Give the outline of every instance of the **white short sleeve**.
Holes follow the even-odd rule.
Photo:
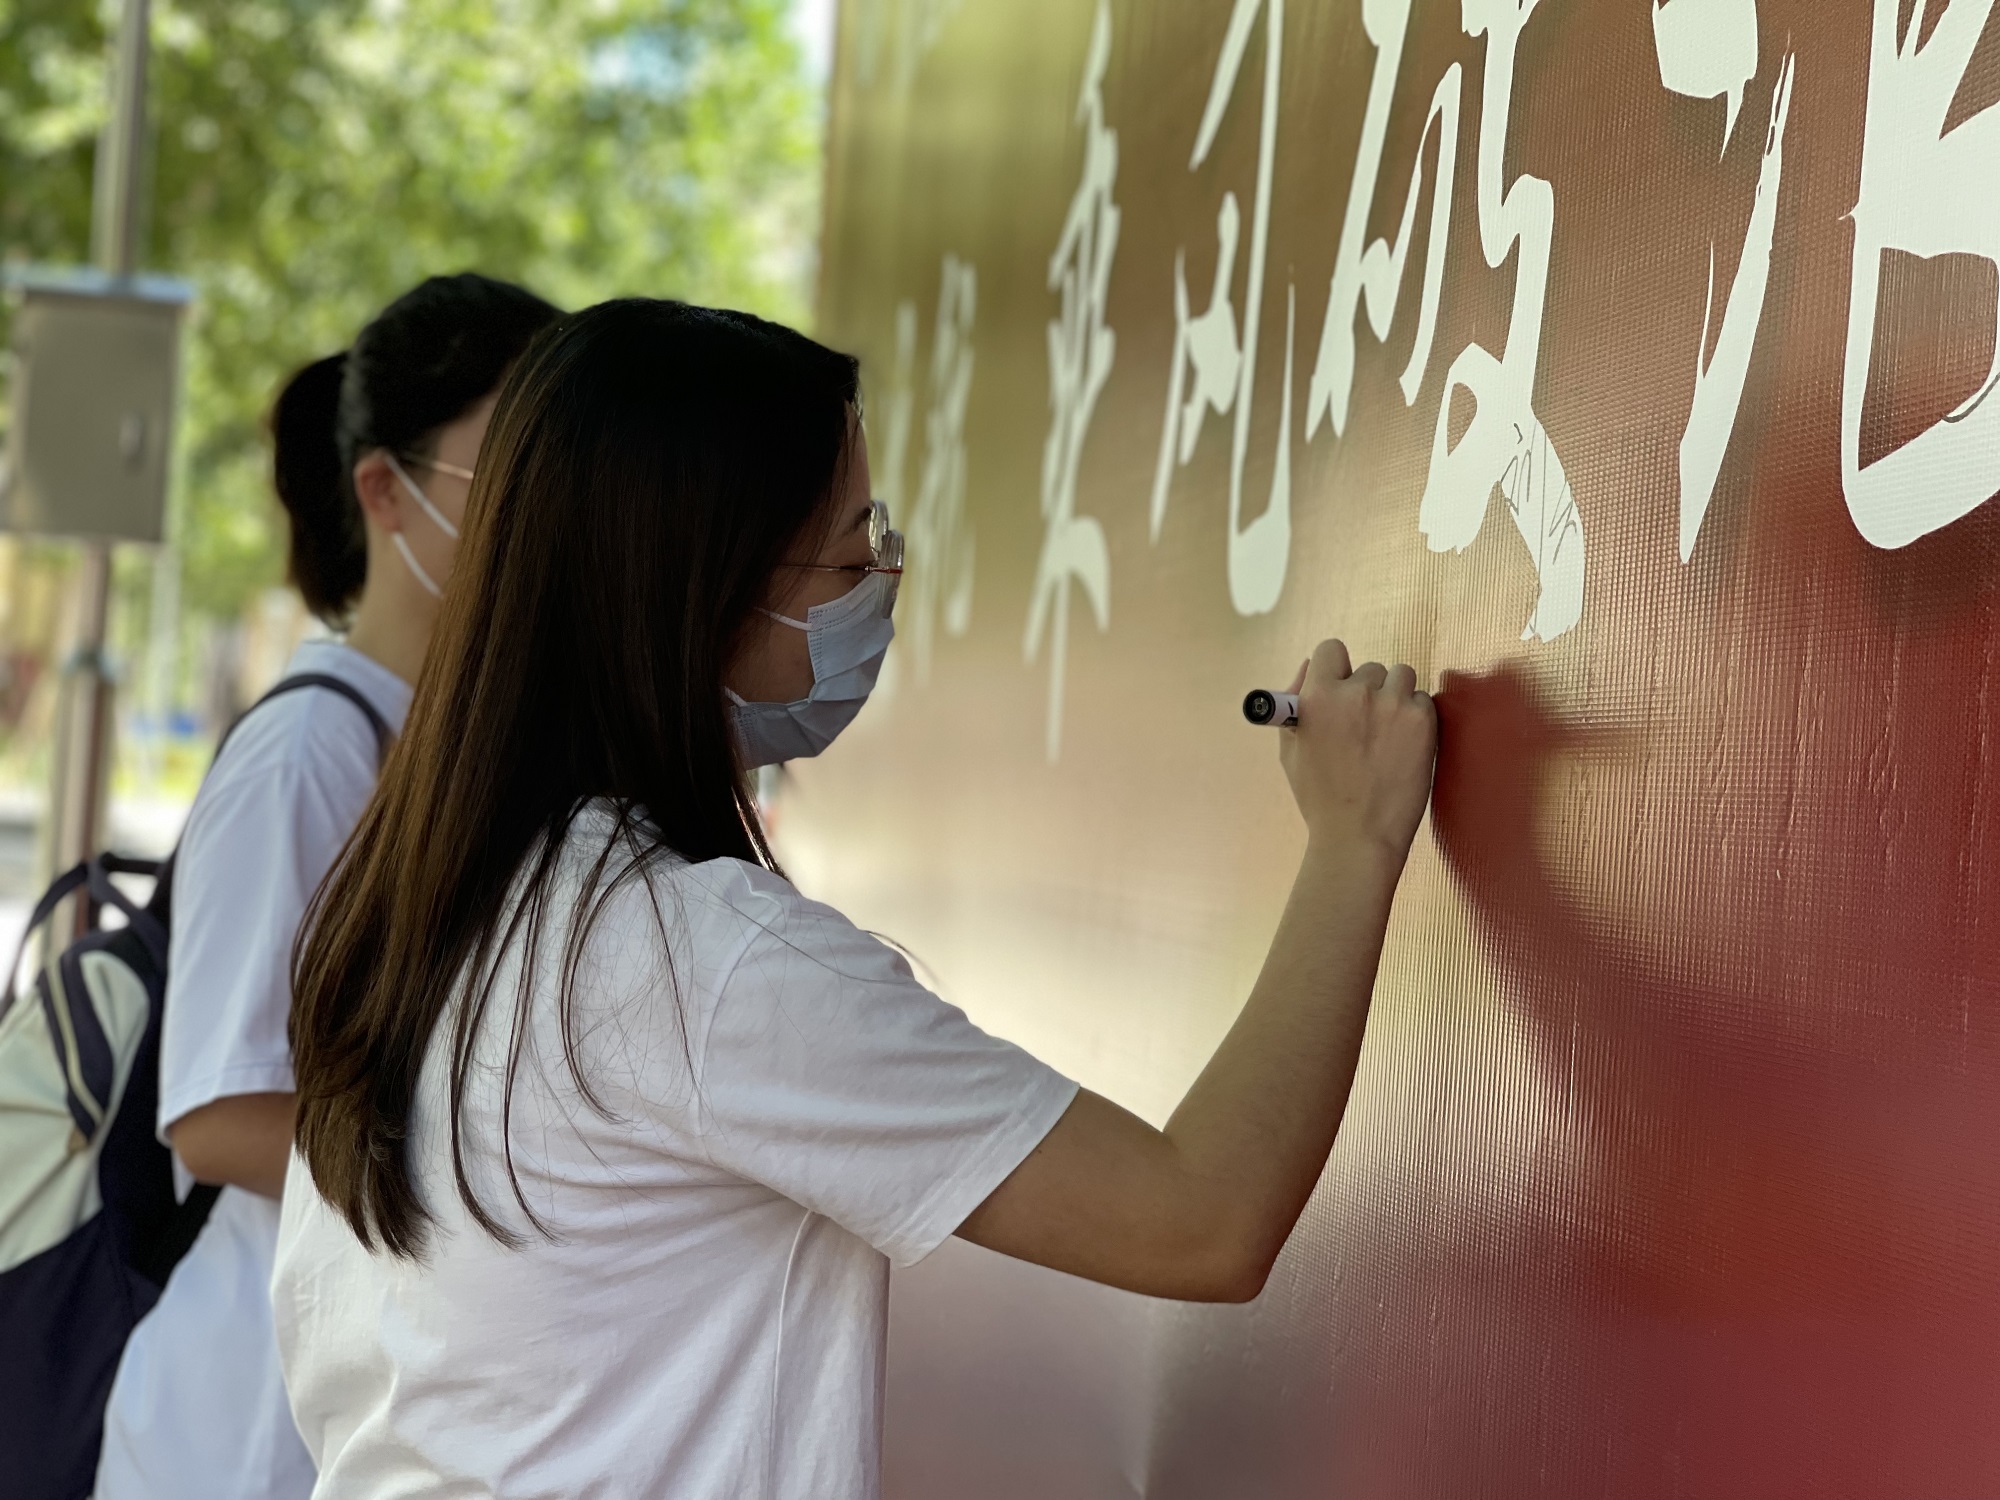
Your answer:
[[[1074,1099],[1078,1086],[1019,1048],[987,1034],[917,981],[903,957],[832,909],[806,900],[783,880],[738,864],[724,897],[748,930],[736,960],[713,993],[704,1033],[687,1038],[695,1050],[700,1150],[710,1163],[775,1190],[844,1227],[902,1266],[917,1262],[948,1237],[1042,1140]]]
[[[355,707],[328,692],[293,693],[247,720],[197,798],[175,866],[169,976],[162,1036],[159,1129],[217,1098],[295,1088],[287,1032],[292,951],[305,911],[373,791],[376,751],[372,730]]]

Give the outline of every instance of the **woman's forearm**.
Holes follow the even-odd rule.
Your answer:
[[[1351,844],[1336,848],[1309,846],[1261,974],[1235,1024],[1165,1127],[1201,1208],[1232,1242],[1218,1251],[1259,1287],[1318,1181],[1339,1129],[1355,1073],[1391,901],[1404,859],[1401,850]]]
[[[1334,850],[1309,849],[1260,978],[1228,1035],[1163,1131],[1086,1090],[1039,1146],[960,1228],[960,1236],[991,1249],[1132,1291],[1187,1300],[1240,1302],[1256,1295],[1318,1178],[1342,1119],[1358,1056],[1386,918],[1402,858],[1349,846]]]

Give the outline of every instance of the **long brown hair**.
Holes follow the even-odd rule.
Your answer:
[[[459,1122],[472,1044],[491,997],[500,955],[524,928],[533,942],[569,825],[590,799],[609,799],[620,815],[596,872],[625,851],[613,883],[667,852],[695,861],[731,856],[775,868],[729,733],[723,675],[780,561],[818,534],[844,458],[857,391],[856,362],[785,328],[745,315],[635,298],[601,305],[559,321],[530,348],[504,387],[478,463],[462,542],[407,726],[373,800],[299,935],[290,1028],[299,1102],[297,1142],[319,1190],[368,1246],[416,1256],[429,1220],[405,1159],[415,1088],[434,1032],[464,985],[452,1032],[451,1141],[457,1189],[473,1218],[499,1239],[513,1238],[472,1191]],[[573,923],[560,1003],[571,1069],[569,1006],[581,937]],[[529,964],[516,997],[507,1091],[526,1031]]]

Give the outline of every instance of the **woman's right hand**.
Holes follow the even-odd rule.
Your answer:
[[[1437,718],[1431,696],[1417,690],[1414,669],[1369,662],[1353,669],[1344,643],[1327,639],[1300,670],[1291,690],[1299,695],[1298,727],[1280,731],[1279,754],[1312,843],[1329,848],[1376,848],[1401,867],[1429,799],[1437,745]]]

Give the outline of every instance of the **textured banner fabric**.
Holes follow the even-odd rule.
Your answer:
[[[820,333],[863,355],[877,488],[910,533],[909,577],[880,698],[825,761],[797,768],[779,804],[784,852],[805,886],[907,944],[972,1017],[1155,1120],[1169,1112],[1247,993],[1302,845],[1270,740],[1239,717],[1246,689],[1283,686],[1316,638],[1415,663],[1440,695],[1444,745],[1434,808],[1399,898],[1355,1101],[1325,1182],[1258,1304],[1202,1311],[1059,1293],[973,1252],[941,1257],[898,1288],[886,1468],[891,1495],[1870,1496],[1990,1493],[2000,1462],[2000,582],[2000,22],[1994,0],[848,0],[834,79]]]

